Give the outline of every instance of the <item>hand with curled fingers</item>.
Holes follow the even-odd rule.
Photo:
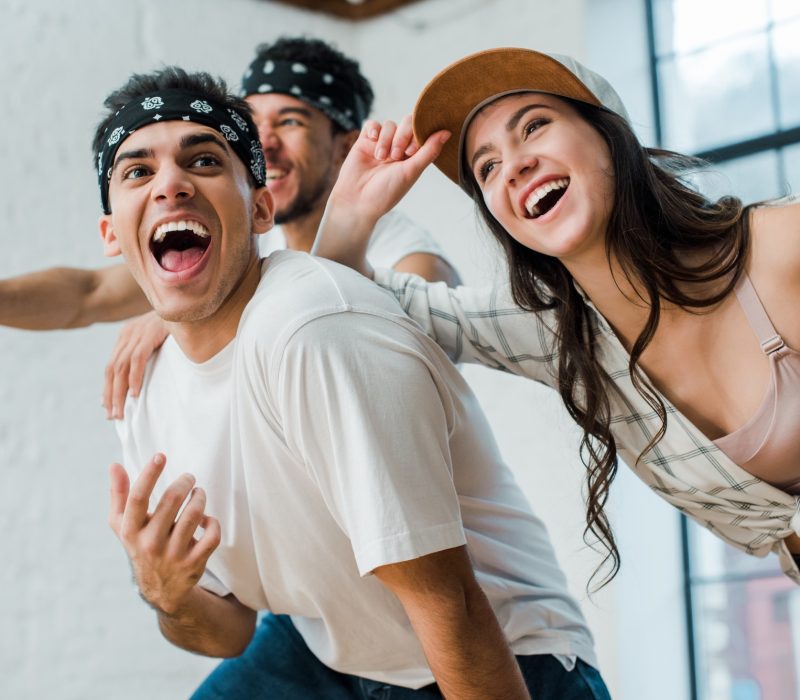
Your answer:
[[[375,221],[398,203],[416,181],[427,166],[435,160],[450,135],[446,130],[433,133],[420,148],[414,141],[410,116],[406,116],[399,124],[388,120],[381,124],[373,120],[366,122],[343,164],[331,196],[356,206],[359,214],[367,216]]]
[[[170,335],[166,323],[152,310],[127,322],[122,327],[110,360],[105,369],[103,396],[103,405],[108,419],[122,419],[123,409],[128,390],[134,398],[141,390],[147,362]]]
[[[135,579],[142,597],[162,614],[173,615],[179,612],[204,572],[208,558],[219,544],[221,535],[219,521],[205,514],[206,496],[202,489],[194,487],[195,479],[191,474],[183,474],[166,489],[152,513],[148,511],[151,494],[163,471],[166,460],[165,455],[157,454],[150,460],[132,486],[123,467],[117,463],[110,466],[111,489],[109,524],[122,543],[130,559]],[[202,536],[196,536],[197,528],[203,528]]]
[[[312,253],[335,260],[364,271],[360,263],[373,229],[379,218],[393,208],[409,190],[427,166],[433,162],[450,136],[448,131],[435,132],[420,147],[414,142],[410,116],[406,116],[399,125],[389,120],[381,124],[373,120],[367,120],[341,168],[338,178],[329,198]]]

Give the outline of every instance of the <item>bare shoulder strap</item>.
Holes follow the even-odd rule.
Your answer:
[[[764,351],[768,355],[778,350],[784,346],[783,340],[776,331],[764,308],[748,275],[744,272],[735,289],[736,295],[748,321],[759,340]]]

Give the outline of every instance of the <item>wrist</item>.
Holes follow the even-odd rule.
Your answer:
[[[140,588],[139,593],[140,597],[162,618],[177,621],[185,617],[188,611],[191,607],[191,602],[195,588],[190,589],[186,594],[179,596],[155,595]]]

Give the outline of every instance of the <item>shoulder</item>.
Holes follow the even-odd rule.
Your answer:
[[[754,208],[751,212],[752,267],[755,274],[760,268],[766,266],[773,272],[785,269],[796,273],[800,266],[800,197],[792,197]]]
[[[374,235],[380,235],[386,232],[394,233],[413,232],[422,231],[426,233],[425,229],[418,225],[409,217],[405,214],[397,210],[391,210],[382,216],[375,225]]]
[[[772,319],[778,331],[791,346],[797,347],[800,342],[800,327],[795,329],[796,307],[800,294],[800,198],[791,198],[755,208],[751,213],[751,252],[748,264],[748,272],[765,308]]]
[[[368,259],[373,266],[386,268],[393,267],[401,259],[415,253],[422,253],[443,256],[443,252],[430,233],[403,213],[393,210],[381,217],[376,225],[369,243],[367,254]]]
[[[398,316],[402,314],[395,299],[369,280],[350,269],[327,260],[292,251],[274,253],[264,263],[262,279],[242,318],[239,329],[239,338],[259,338],[261,342],[274,343],[289,336],[299,328],[319,318],[351,311],[359,311]]]

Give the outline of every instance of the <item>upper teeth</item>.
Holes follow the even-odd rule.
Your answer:
[[[266,176],[268,180],[277,179],[285,176],[288,171],[281,168],[277,168],[271,167],[266,169]]]
[[[549,181],[532,191],[527,198],[524,205],[528,215],[533,217],[537,216],[541,213],[537,206],[543,197],[550,192],[557,189],[563,189],[567,187],[569,183],[569,178],[562,178]]]
[[[196,221],[190,220],[181,220],[164,223],[158,226],[153,237],[154,242],[161,242],[169,231],[189,230],[199,236],[204,238],[210,235],[206,227]]]

